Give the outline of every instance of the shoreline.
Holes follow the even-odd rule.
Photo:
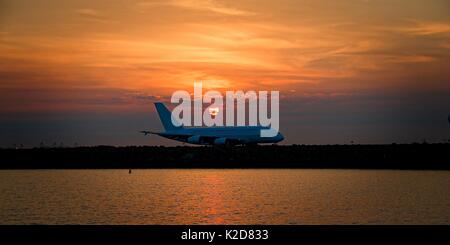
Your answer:
[[[450,144],[401,144],[379,145],[279,145],[225,147],[199,147],[181,146],[173,147],[151,146],[127,146],[123,147],[103,146],[64,148],[1,149],[0,156],[3,160],[0,164],[0,169],[131,169],[358,169],[427,170],[450,170],[450,163],[446,160],[450,151]]]

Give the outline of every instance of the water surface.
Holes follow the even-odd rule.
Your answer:
[[[133,170],[132,175],[126,170],[0,170],[0,224],[450,224],[450,171],[338,170],[305,170],[293,169],[279,170]]]

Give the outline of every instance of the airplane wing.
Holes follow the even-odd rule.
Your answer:
[[[220,144],[228,144],[235,145],[247,143],[245,141],[237,138],[231,137],[224,137],[207,135],[197,134],[184,133],[172,132],[161,132],[143,131],[139,131],[145,135],[152,134],[158,135],[170,139],[195,144],[209,145]]]
[[[143,135],[154,134],[158,135],[160,133],[149,131],[142,130],[144,131],[140,131],[138,132],[145,134]]]
[[[209,145],[220,144],[231,144],[233,145],[242,144],[246,142],[242,140],[237,138],[231,137],[226,137],[214,136],[206,135],[198,134],[200,135],[194,134],[196,135],[186,134],[169,134],[171,135],[164,134],[164,137],[171,138],[171,139],[180,140],[188,143],[197,144]]]

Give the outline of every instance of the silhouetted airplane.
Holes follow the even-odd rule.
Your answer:
[[[285,137],[280,133],[273,137],[261,137],[259,132],[263,129],[270,129],[269,127],[255,126],[236,126],[214,127],[190,127],[176,126],[172,124],[171,113],[165,106],[163,103],[157,102],[155,106],[165,130],[165,132],[139,131],[146,135],[153,134],[170,139],[192,144],[205,145],[238,145],[242,144],[246,145],[250,144],[267,143],[276,143],[282,141]]]

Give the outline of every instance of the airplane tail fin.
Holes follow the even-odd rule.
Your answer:
[[[172,117],[171,113],[164,104],[160,102],[156,102],[155,105],[157,111],[161,121],[166,132],[167,131],[171,131],[182,128],[182,126],[178,126],[173,125],[172,121]]]

